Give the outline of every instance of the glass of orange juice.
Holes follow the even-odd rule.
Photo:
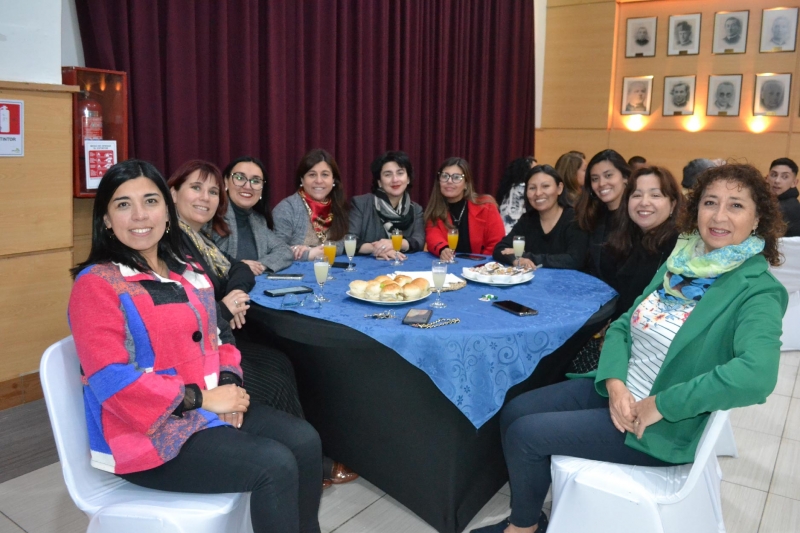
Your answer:
[[[399,266],[403,264],[398,255],[396,255],[400,253],[402,247],[403,235],[401,230],[397,229],[393,229],[391,233],[391,237],[393,248],[396,253],[394,261],[390,264],[393,266]]]
[[[323,251],[324,255],[328,262],[329,266],[332,266],[335,260],[337,248],[335,242],[331,241],[325,241],[323,245]],[[328,272],[327,280],[330,281],[335,279],[330,273],[330,268]]]
[[[452,228],[448,230],[447,240],[448,238],[448,246],[454,253],[458,243],[459,233],[457,228]],[[448,263],[456,263],[455,255]]]

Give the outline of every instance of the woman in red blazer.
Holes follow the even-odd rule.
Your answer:
[[[429,203],[424,214],[426,226],[426,242],[428,251],[446,261],[453,260],[454,252],[448,248],[448,229],[458,228],[459,236],[455,252],[491,255],[495,246],[505,235],[503,222],[494,199],[488,195],[479,195],[474,191],[473,179],[468,162],[462,158],[452,157],[444,161],[438,171],[438,181],[434,184]]]

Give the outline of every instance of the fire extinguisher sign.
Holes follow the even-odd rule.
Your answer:
[[[19,100],[8,100],[0,99],[0,157],[20,157],[24,156],[24,102]]]
[[[103,176],[110,167],[117,163],[117,148],[115,140],[90,140],[86,139],[84,144],[85,156],[85,162],[86,190],[97,189]]]

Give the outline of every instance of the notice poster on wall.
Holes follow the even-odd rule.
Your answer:
[[[84,144],[85,156],[85,162],[86,190],[97,189],[101,179],[106,172],[117,162],[117,146],[115,140],[90,140],[86,139]]]
[[[20,157],[24,156],[24,102],[20,100],[8,100],[0,99],[0,157]]]

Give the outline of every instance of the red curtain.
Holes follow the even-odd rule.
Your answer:
[[[203,158],[223,166],[240,154],[261,157],[267,168],[273,205],[295,190],[294,171],[302,155],[311,148],[324,147],[337,158],[349,196],[370,191],[370,160],[389,148],[409,152],[416,174],[412,197],[425,206],[439,165],[447,156],[464,156],[472,165],[478,191],[493,192],[508,160],[533,153],[534,115],[533,0],[162,0],[76,0],[87,67],[128,71],[130,83],[130,154],[150,161],[168,174],[188,158]]]

